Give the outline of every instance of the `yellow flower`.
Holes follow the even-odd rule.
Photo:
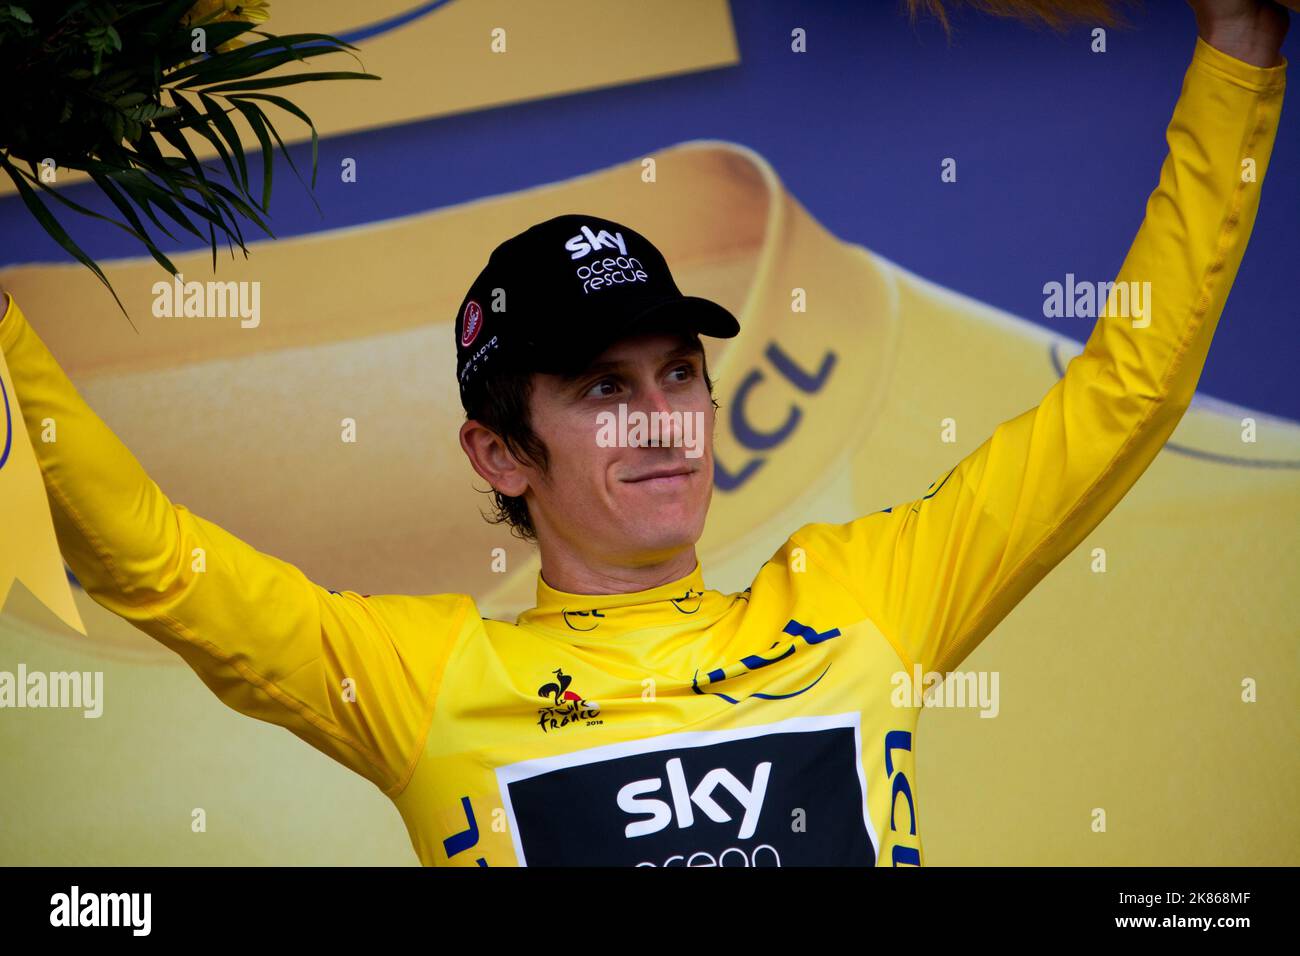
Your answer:
[[[268,0],[197,0],[185,16],[184,20],[187,26],[194,22],[219,22],[224,21],[265,22],[269,19]]]
[[[270,19],[269,0],[197,0],[181,20],[186,27],[228,21],[263,23]],[[219,46],[215,52],[231,50],[245,45],[245,40],[234,38]]]

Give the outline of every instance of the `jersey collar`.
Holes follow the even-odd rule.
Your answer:
[[[647,630],[665,628],[696,630],[719,617],[730,605],[730,598],[705,587],[701,565],[697,559],[693,570],[686,576],[649,589],[618,594],[597,595],[568,593],[551,587],[538,572],[536,588],[536,606],[520,615],[516,624],[525,627],[543,627],[563,632],[570,643],[596,645]]]

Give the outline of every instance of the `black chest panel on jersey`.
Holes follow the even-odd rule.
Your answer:
[[[663,736],[661,749],[601,756],[583,763],[580,751],[571,765],[545,770],[505,784],[524,860],[528,866],[594,865],[598,866],[673,865],[709,866],[874,865],[876,854],[864,815],[865,798],[858,762],[858,745],[853,727],[828,727],[748,736],[739,728],[732,739],[693,745],[683,743],[691,734]]]

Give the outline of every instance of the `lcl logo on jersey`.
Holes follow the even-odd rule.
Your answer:
[[[571,610],[566,608],[561,611],[562,618],[569,629],[582,632],[595,631],[608,617],[604,610],[598,608],[581,610]],[[689,587],[682,595],[669,599],[675,610],[682,614],[689,615],[698,612],[702,604],[704,592]],[[614,611],[618,609],[607,609]]]
[[[13,418],[7,390],[0,376],[0,396],[3,400],[4,412],[4,434],[3,447],[0,451],[0,468],[4,467],[10,457],[13,435]]]
[[[680,597],[671,599],[671,602],[676,610],[683,614],[694,614],[700,609],[704,592],[690,588]]]
[[[585,610],[568,610],[567,608],[562,611],[562,617],[565,623],[571,630],[580,631],[591,631],[597,628],[605,616],[599,609]]]
[[[583,720],[588,726],[603,723],[599,718],[600,709],[597,703],[587,700],[575,691],[571,690],[572,677],[563,673],[562,669],[556,669],[553,673],[557,679],[542,685],[538,690],[538,696],[552,700],[552,704],[539,709],[538,724],[545,733]]]
[[[823,633],[792,618],[783,629],[783,633],[797,639],[786,643],[784,650],[771,656],[749,655],[732,664],[712,669],[705,673],[702,680],[698,670],[692,677],[692,690],[697,694],[712,694],[734,705],[748,699],[771,700],[781,700],[798,696],[812,689],[828,672],[831,666],[829,662],[817,677],[802,687],[761,692],[755,691],[739,699],[708,688],[713,685],[753,672],[785,660],[795,654],[801,642],[806,646],[816,646],[841,635],[839,628],[831,628]],[[778,647],[782,643],[778,641],[772,644],[769,651]]]

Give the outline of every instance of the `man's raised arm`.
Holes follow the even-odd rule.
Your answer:
[[[61,553],[90,597],[178,653],[225,704],[240,712],[282,726],[393,795],[403,787],[419,751],[445,655],[472,603],[464,596],[446,595],[424,600],[331,592],[313,583],[296,567],[259,551],[168,498],[102,420],[87,405],[12,299],[0,319],[0,340],[46,488]],[[42,441],[45,420],[55,422],[56,441]]]
[[[841,525],[817,524],[800,529],[790,541],[833,568],[910,667],[919,663],[925,671],[945,671],[957,666],[1006,614],[1110,512],[1155,458],[1191,402],[1208,349],[1251,232],[1281,110],[1286,62],[1267,68],[1237,59],[1199,39],[1167,132],[1169,149],[1142,223],[1114,285],[1150,284],[1146,316],[1102,314],[1085,346],[1038,406],[999,426],[990,439],[934,483],[921,499]]]

